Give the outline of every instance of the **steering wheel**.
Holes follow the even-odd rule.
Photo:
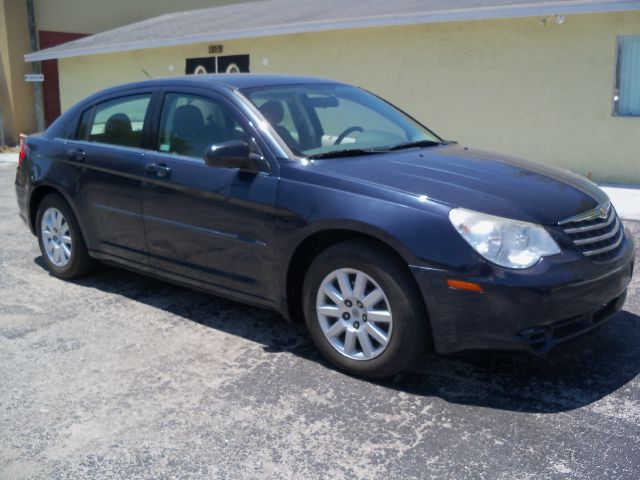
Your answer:
[[[344,139],[350,134],[356,132],[363,132],[364,130],[362,127],[358,126],[352,126],[343,131],[337,138],[334,143],[334,145],[338,145],[341,144]]]

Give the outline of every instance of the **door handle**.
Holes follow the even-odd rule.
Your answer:
[[[172,172],[171,168],[164,164],[147,164],[146,167],[147,172],[152,173],[161,178],[168,177]]]
[[[86,155],[83,149],[71,149],[67,151],[67,155],[69,159],[70,160],[76,162],[84,162],[85,160]]]

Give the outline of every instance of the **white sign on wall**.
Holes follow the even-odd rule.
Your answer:
[[[25,82],[43,82],[44,80],[44,74],[25,74],[24,78]]]

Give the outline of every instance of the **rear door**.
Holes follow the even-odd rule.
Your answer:
[[[153,94],[151,90],[126,92],[107,99],[86,109],[81,115],[76,139],[67,142],[67,159],[82,166],[83,171],[77,183],[79,189],[77,205],[83,220],[88,247],[92,250],[110,255],[119,259],[143,264],[147,263],[146,243],[142,220],[142,184],[146,175],[143,145],[143,134]]]
[[[261,303],[272,296],[272,240],[274,228],[273,213],[278,179],[269,170],[265,160],[263,172],[247,174],[236,169],[218,168],[206,165],[203,159],[205,150],[209,145],[230,140],[243,140],[251,144],[256,154],[267,148],[252,140],[258,136],[238,109],[223,96],[205,91],[176,89],[164,92],[164,98],[157,114],[158,129],[154,140],[156,152],[146,152],[145,159],[148,169],[143,198],[144,223],[151,265],[184,280],[193,279],[199,282],[204,282],[226,294],[244,297],[249,296]]]

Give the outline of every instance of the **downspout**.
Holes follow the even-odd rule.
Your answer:
[[[0,106],[0,152],[5,145],[4,124],[3,114],[3,110]]]
[[[34,106],[37,131],[43,131],[45,128],[45,123],[43,107],[43,93],[42,82],[33,82],[34,96]],[[38,43],[36,25],[34,6],[34,0],[26,0],[28,29],[30,42],[30,47],[32,52],[38,51]],[[40,61],[32,62],[32,72],[35,74],[41,74],[41,65]]]

